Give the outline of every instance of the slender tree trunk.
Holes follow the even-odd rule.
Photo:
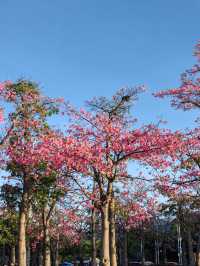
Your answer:
[[[16,264],[16,251],[15,246],[14,244],[11,248],[11,266],[15,266]]]
[[[19,250],[18,265],[21,266],[26,266],[26,225],[27,221],[28,203],[28,195],[26,183],[24,183],[23,193],[22,198],[20,210],[19,225],[19,235],[18,244]]]
[[[51,266],[51,255],[50,244],[49,227],[49,221],[46,221],[44,228],[44,243],[43,250],[44,248],[43,253],[43,266]]]
[[[115,221],[115,203],[114,196],[112,196],[109,206],[110,215],[109,219],[110,217],[110,262],[111,266],[117,266],[117,259],[116,242],[116,238]]]
[[[31,251],[30,244],[30,240],[28,239],[26,243],[26,260],[27,266],[30,266],[31,258]]]
[[[200,232],[198,235],[197,245],[196,256],[196,266],[200,266]]]
[[[21,211],[19,221],[20,225],[19,226],[19,257],[19,266],[26,266],[26,213],[23,211]]]
[[[57,239],[56,242],[56,246],[55,259],[55,266],[59,266],[59,239]]]
[[[95,205],[94,201],[92,202],[93,206],[91,218],[91,223],[92,239],[92,266],[96,266],[97,264],[96,259],[97,255],[96,242],[96,212]],[[95,193],[95,189],[96,185],[94,180],[93,185],[93,193]]]
[[[101,214],[102,220],[102,266],[110,266],[110,258],[109,245],[110,241],[109,236],[109,201],[105,203],[105,204],[102,208]]]
[[[96,210],[94,207],[92,210],[91,225],[92,223],[92,266],[96,266],[96,258],[97,254],[96,245]]]
[[[195,261],[194,259],[193,246],[191,232],[191,230],[188,226],[187,236],[188,234],[188,248],[189,262],[189,266],[195,266]]]

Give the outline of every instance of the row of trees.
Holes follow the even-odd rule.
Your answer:
[[[17,246],[17,260],[19,266],[26,266],[28,261],[37,261],[41,257],[43,266],[58,265],[58,254],[62,247],[78,245],[81,253],[80,243],[86,234],[91,221],[92,235],[92,263],[96,266],[96,220],[100,219],[101,259],[103,266],[117,266],[119,259],[119,244],[117,240],[122,234],[126,242],[126,232],[133,229],[139,228],[157,214],[160,208],[158,203],[159,193],[171,199],[193,199],[194,203],[198,202],[199,168],[199,126],[189,132],[172,131],[163,129],[158,125],[150,124],[138,127],[135,119],[130,115],[130,108],[137,98],[138,94],[143,91],[142,87],[121,89],[110,99],[103,97],[93,99],[87,102],[87,110],[77,110],[62,99],[53,99],[43,96],[35,83],[25,80],[20,80],[14,83],[6,81],[0,85],[0,96],[2,100],[1,119],[2,124],[1,137],[1,167],[7,174],[5,178],[9,182],[2,187],[1,200],[1,224],[3,250],[4,254],[10,249],[11,264],[15,265],[15,251]],[[156,97],[172,96],[172,106],[186,110],[200,107],[200,81],[198,77],[200,69],[199,63],[182,76],[182,85],[178,88],[157,93]],[[63,131],[54,128],[51,124],[52,115],[61,115],[63,122],[68,128]],[[128,168],[131,162],[137,163],[141,169],[149,169],[134,175],[129,175]],[[197,44],[196,53],[198,60],[200,48]],[[127,256],[123,256],[125,261],[121,265],[127,265]],[[125,243],[122,251],[127,254]]]

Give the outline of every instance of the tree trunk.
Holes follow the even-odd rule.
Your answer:
[[[59,239],[56,240],[56,245],[55,258],[55,266],[59,266]]]
[[[19,226],[19,257],[19,266],[26,266],[26,213],[23,211],[21,211],[19,221],[20,225]]]
[[[14,244],[11,248],[11,266],[15,266],[16,264],[16,253],[15,246]]]
[[[188,226],[187,236],[188,234],[188,250],[189,262],[189,266],[195,266],[195,261],[194,259],[193,246],[191,232],[191,230]]]
[[[110,238],[109,240],[109,202],[106,202],[104,206],[103,205],[101,213],[102,223],[102,266],[110,266],[110,261],[109,242]]]
[[[46,221],[44,228],[44,241],[43,250],[44,248],[43,253],[43,266],[51,266],[51,255],[50,244],[49,227],[49,221]]]
[[[200,266],[200,232],[198,235],[197,245],[196,256],[196,266]]]
[[[111,266],[117,266],[117,259],[116,242],[116,238],[115,221],[115,202],[114,197],[112,197],[109,205],[110,217],[109,216],[110,220],[110,262]]]
[[[91,223],[92,225],[92,266],[96,266],[96,257],[97,253],[96,246],[96,212],[95,207],[92,211]]]
[[[26,225],[27,221],[28,203],[28,196],[26,184],[24,184],[22,199],[21,204],[20,210],[19,225],[19,235],[18,244],[19,250],[18,265],[21,266],[26,266]]]
[[[26,260],[27,266],[30,266],[31,258],[31,251],[30,242],[29,238],[26,242]]]

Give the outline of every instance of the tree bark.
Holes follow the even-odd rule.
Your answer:
[[[92,223],[92,266],[96,266],[97,265],[96,262],[97,251],[96,248],[96,210],[94,207],[92,210],[91,225]]]
[[[51,266],[51,255],[50,244],[49,227],[49,221],[46,221],[44,228],[44,237],[43,254],[43,266]]]
[[[110,215],[109,219],[110,217],[110,262],[111,266],[117,266],[117,259],[116,242],[116,238],[115,221],[115,203],[114,196],[112,196],[109,206]]]
[[[56,199],[53,199],[50,206],[49,206],[46,204],[43,209],[43,233],[44,237],[43,242],[43,266],[51,266],[51,247],[50,234],[49,229],[51,216],[55,208],[56,203]]]
[[[106,202],[102,208],[101,212],[102,224],[102,266],[110,266],[110,261],[109,242],[110,238],[109,240],[109,202],[110,201]]]
[[[59,239],[56,240],[56,245],[55,258],[55,266],[59,266]]]
[[[16,251],[15,246],[14,244],[11,248],[11,266],[15,266],[16,264]]]
[[[26,213],[23,211],[21,211],[19,221],[20,225],[19,226],[19,257],[19,266],[26,266]]]
[[[30,242],[29,238],[26,242],[26,260],[27,266],[30,266],[31,258],[31,251]]]
[[[26,225],[27,221],[28,203],[28,194],[26,184],[24,184],[23,192],[22,197],[21,205],[20,209],[19,226],[19,235],[18,244],[19,250],[18,265],[21,266],[26,266]]]

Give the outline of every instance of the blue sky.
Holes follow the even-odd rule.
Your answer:
[[[143,84],[149,88],[149,92],[141,96],[133,113],[138,116],[142,123],[147,123],[161,118],[169,120],[168,126],[173,129],[190,127],[197,113],[193,112],[172,111],[168,101],[156,100],[151,96],[152,92],[160,89],[178,86],[180,73],[195,63],[195,59],[192,55],[194,45],[200,37],[200,0],[194,0],[98,0],[36,0],[32,1],[22,0],[15,1],[11,0],[2,0],[0,6],[1,13],[0,18],[0,30],[1,34],[0,47],[0,80],[10,79],[15,80],[22,77],[29,78],[39,83],[44,93],[54,97],[63,97],[78,106],[83,105],[84,101],[94,96],[102,95],[109,96],[122,86],[133,86]]]

